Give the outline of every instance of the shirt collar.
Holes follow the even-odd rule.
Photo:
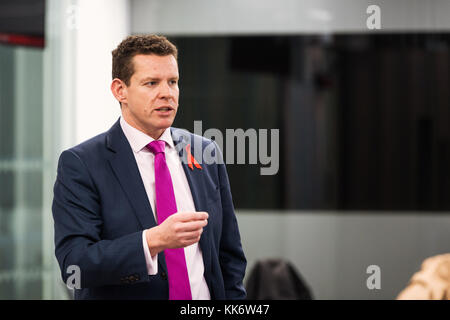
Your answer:
[[[129,124],[120,116],[120,124],[123,131],[126,137],[129,142],[132,149],[135,153],[139,152],[150,143],[155,140],[143,132],[133,127]],[[158,140],[165,141],[170,147],[174,148],[174,143],[171,134],[170,127],[165,129],[165,130],[161,136]]]

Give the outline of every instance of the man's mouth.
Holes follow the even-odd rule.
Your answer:
[[[156,111],[163,112],[169,112],[173,110],[174,110],[174,108],[169,106],[165,106],[163,107],[155,108]]]

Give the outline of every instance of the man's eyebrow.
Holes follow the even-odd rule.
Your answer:
[[[155,81],[156,79],[156,81],[161,80],[157,77],[146,77],[142,79],[141,82],[151,81]]]
[[[146,77],[142,79],[141,82],[154,81],[158,81],[162,80],[158,77]],[[176,76],[172,76],[174,77],[170,77],[169,79],[177,79],[180,77]]]

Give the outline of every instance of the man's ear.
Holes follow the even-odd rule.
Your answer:
[[[111,91],[114,96],[119,102],[120,103],[127,103],[127,87],[125,83],[121,80],[117,78],[113,79],[113,80],[111,84]]]

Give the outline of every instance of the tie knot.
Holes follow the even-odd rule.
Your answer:
[[[164,153],[165,149],[165,141],[159,140],[155,140],[153,141],[147,145],[147,147],[153,154]]]

